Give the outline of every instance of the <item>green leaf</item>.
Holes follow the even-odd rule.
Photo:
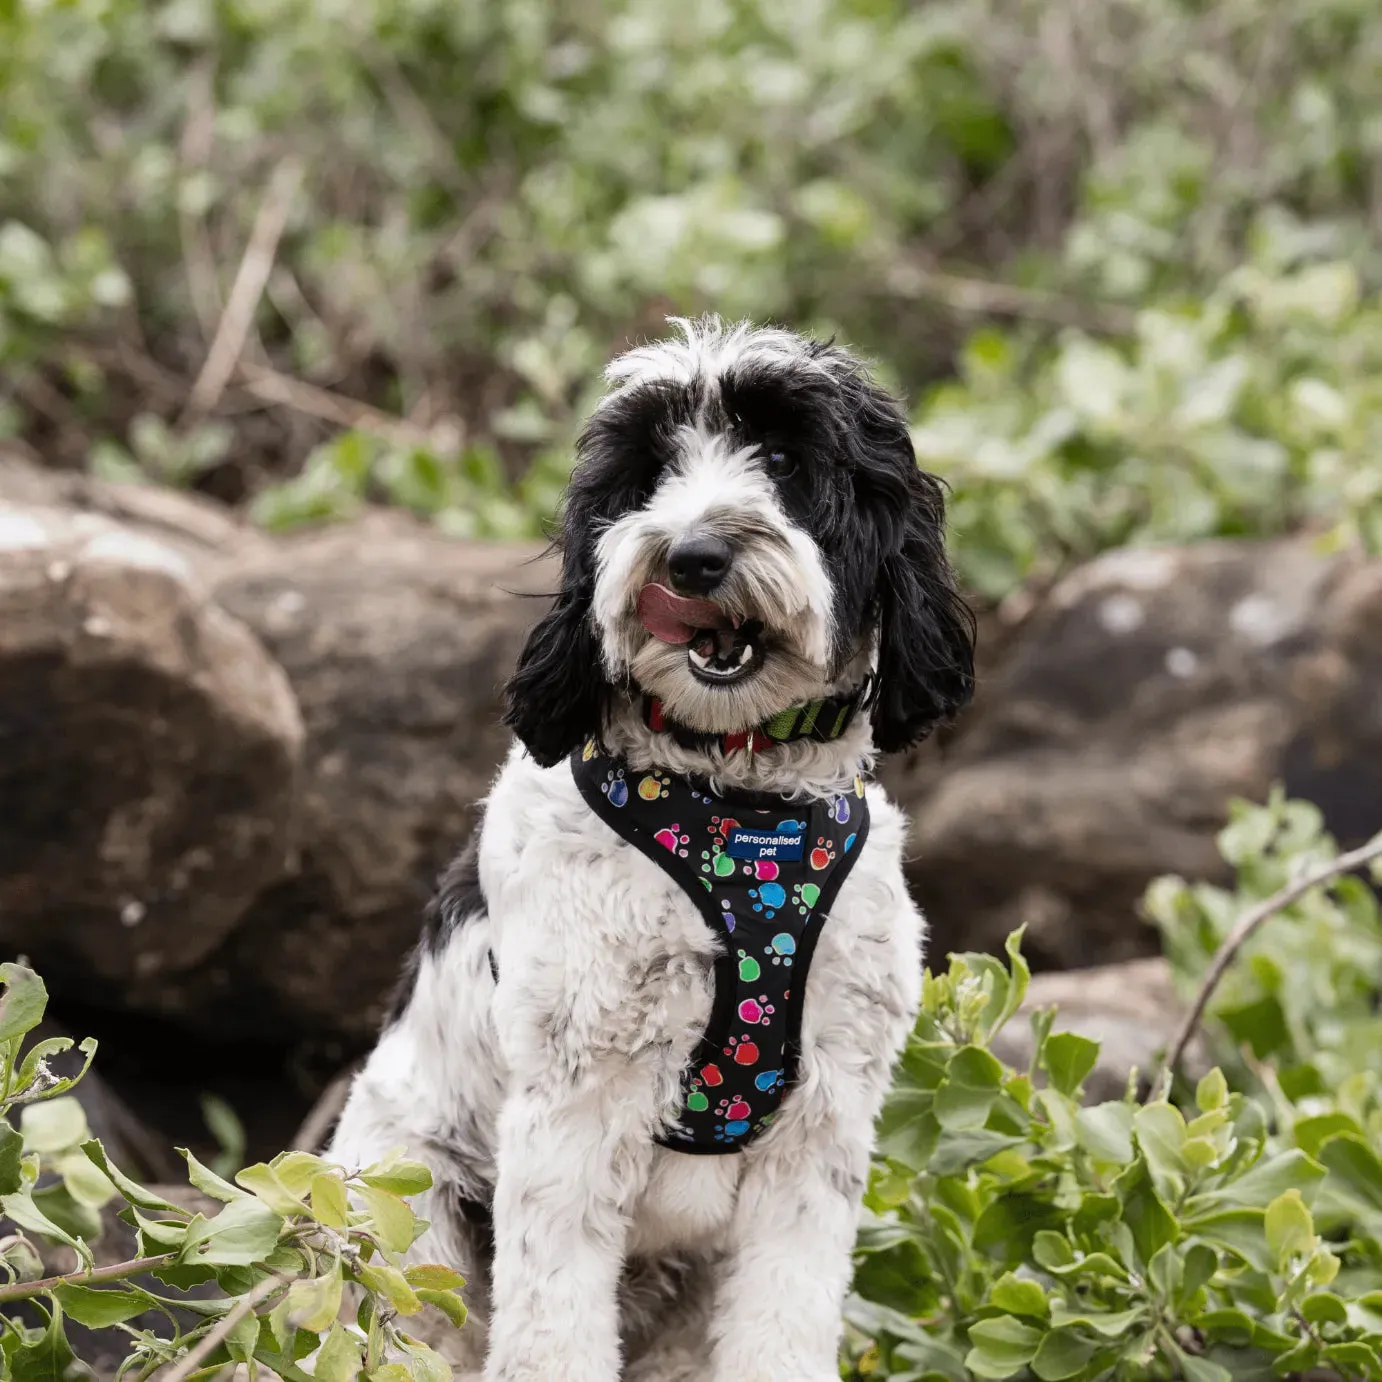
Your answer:
[[[1186,1382],[1233,1382],[1233,1375],[1228,1369],[1206,1357],[1191,1354],[1174,1345],[1174,1355],[1179,1367],[1179,1375]]]
[[[188,1179],[193,1186],[207,1196],[227,1203],[242,1199],[248,1198],[248,1193],[231,1184],[202,1163],[186,1148],[177,1148],[178,1153],[186,1160],[188,1168]]]
[[[181,1262],[210,1265],[248,1265],[262,1260],[275,1246],[283,1227],[283,1219],[257,1200],[247,1198],[228,1205],[210,1221],[196,1215],[187,1228]]]
[[[359,1179],[367,1185],[399,1195],[417,1194],[432,1187],[433,1179],[430,1171],[423,1163],[405,1158],[401,1148],[395,1148],[382,1159],[361,1171]]]
[[[86,1327],[100,1329],[129,1320],[151,1308],[154,1302],[147,1292],[128,1284],[108,1289],[98,1289],[66,1283],[55,1288],[54,1292],[67,1315]]]
[[[313,1370],[313,1376],[317,1382],[352,1382],[361,1369],[363,1354],[358,1339],[336,1322],[331,1328],[330,1332],[317,1357]]]
[[[1382,1162],[1372,1148],[1359,1137],[1351,1134],[1333,1136],[1324,1141],[1319,1149],[1319,1161],[1336,1177],[1364,1202],[1373,1208],[1382,1211]]]
[[[459,1273],[448,1267],[439,1264],[423,1263],[406,1266],[403,1273],[407,1282],[415,1288],[433,1290],[452,1290],[465,1286],[465,1280]]]
[[[1115,1339],[1122,1337],[1136,1324],[1145,1319],[1145,1310],[1139,1307],[1118,1311],[1072,1310],[1062,1301],[1058,1299],[1052,1302],[1051,1321],[1053,1328],[1083,1327],[1092,1330],[1106,1338]]]
[[[357,1262],[353,1268],[353,1274],[364,1286],[382,1296],[401,1314],[408,1315],[417,1313],[422,1307],[421,1301],[407,1281],[402,1272],[392,1266],[380,1263],[372,1264]]]
[[[287,1296],[287,1320],[289,1324],[320,1334],[329,1328],[340,1313],[343,1291],[343,1281],[339,1261],[327,1274],[319,1278],[301,1279],[292,1283]]]
[[[421,1230],[421,1221],[417,1220],[407,1204],[390,1192],[370,1186],[366,1186],[358,1192],[370,1213],[375,1232],[383,1246],[393,1252],[405,1252]]]
[[[452,1382],[452,1374],[450,1366],[431,1348],[417,1340],[404,1336],[406,1340],[405,1348],[410,1360],[409,1369],[416,1382]]]
[[[1350,1318],[1346,1303],[1339,1297],[1331,1292],[1314,1292],[1307,1296],[1300,1302],[1299,1309],[1302,1316],[1312,1325],[1348,1325]]]
[[[968,1131],[943,1133],[940,1137],[927,1169],[935,1176],[946,1177],[959,1175],[973,1166],[982,1165],[1000,1152],[1023,1145],[1025,1139],[1006,1135],[980,1128]]]
[[[988,1303],[994,1308],[1012,1315],[1032,1316],[1044,1319],[1050,1313],[1046,1293],[1037,1281],[1017,1277],[1008,1271],[996,1282],[991,1290]]]
[[[1033,1256],[1038,1265],[1048,1270],[1053,1270],[1072,1265],[1075,1261],[1075,1253],[1073,1248],[1065,1234],[1050,1230],[1041,1230],[1034,1235],[1033,1244]]]
[[[97,1211],[114,1198],[118,1193],[108,1177],[78,1149],[56,1160],[52,1168],[61,1175],[66,1189],[75,1201]]]
[[[1227,1081],[1220,1069],[1215,1067],[1199,1081],[1196,1091],[1196,1105],[1203,1114],[1225,1108],[1228,1101],[1228,1088]]]
[[[1203,1206],[1222,1203],[1239,1206],[1264,1208],[1285,1191],[1296,1188],[1308,1197],[1326,1174],[1323,1166],[1298,1149],[1291,1149],[1275,1156],[1264,1158],[1244,1174],[1208,1191],[1197,1193],[1187,1206],[1186,1221]]]
[[[1080,1108],[1076,1115],[1077,1137],[1079,1145],[1097,1161],[1118,1166],[1125,1165],[1133,1159],[1132,1131],[1134,1109],[1124,1102],[1107,1102],[1097,1105]]]
[[[235,1178],[238,1184],[255,1196],[266,1206],[280,1216],[289,1217],[307,1212],[307,1205],[304,1198],[288,1188],[280,1178],[276,1169],[267,1163],[259,1163],[244,1168],[237,1172]]]
[[[338,1174],[322,1173],[312,1177],[309,1197],[312,1216],[320,1222],[336,1228],[345,1228],[348,1222],[348,1209],[345,1184]]]
[[[42,1154],[52,1154],[82,1144],[89,1136],[85,1112],[75,1097],[66,1096],[28,1105],[22,1111],[20,1124],[25,1150]]]
[[[1268,1246],[1281,1270],[1288,1271],[1294,1258],[1313,1255],[1316,1243],[1313,1220],[1297,1189],[1290,1189],[1275,1199],[1266,1209],[1264,1225]]]
[[[1178,1109],[1165,1102],[1155,1102],[1137,1110],[1133,1120],[1135,1134],[1158,1195],[1165,1199],[1177,1200],[1184,1193],[1188,1168],[1184,1155],[1186,1132],[1184,1120]]]
[[[259,1346],[262,1324],[261,1318],[251,1312],[240,1319],[227,1334],[225,1342],[226,1349],[230,1357],[238,1362],[247,1363],[254,1355]]]
[[[941,1127],[948,1132],[971,1130],[981,1128],[1001,1090],[1004,1073],[1002,1065],[992,1054],[980,1047],[971,1045],[960,1049],[948,1063],[945,1077],[935,1094],[933,1111]]]
[[[27,1033],[39,1024],[45,1012],[47,1001],[46,988],[38,975],[26,967],[15,962],[0,964],[0,984],[4,984],[4,992],[0,996],[0,1045]]]
[[[22,1188],[21,1164],[23,1153],[23,1138],[6,1119],[0,1117],[0,1196],[12,1195]]]
[[[420,1300],[437,1308],[445,1314],[452,1324],[459,1328],[465,1324],[467,1316],[467,1309],[460,1295],[450,1290],[418,1289],[417,1294]]]
[[[964,1365],[978,1377],[997,1379],[1013,1376],[1031,1362],[1042,1342],[1043,1332],[1006,1315],[972,1324],[968,1331],[971,1348]]]
[[[89,1265],[92,1260],[90,1249],[80,1237],[52,1220],[34,1199],[32,1190],[26,1188],[15,1194],[0,1198],[0,1212],[20,1228],[63,1243],[77,1251],[83,1262]]]
[[[1098,1043],[1072,1032],[1060,1031],[1048,1036],[1042,1050],[1040,1064],[1047,1073],[1052,1084],[1062,1093],[1072,1098],[1076,1097],[1084,1081],[1096,1065],[1100,1048]]]
[[[101,1142],[95,1138],[82,1142],[81,1150],[106,1176],[129,1203],[149,1210],[170,1211],[187,1219],[187,1211],[144,1187],[119,1171],[109,1159]]]
[[[9,1371],[12,1382],[71,1382],[92,1376],[91,1369],[75,1358],[65,1333],[62,1305],[55,1300],[43,1329],[32,1333],[8,1353]]]
[[[1118,1194],[1123,1205],[1123,1219],[1131,1231],[1136,1249],[1143,1262],[1148,1262],[1162,1246],[1175,1240],[1179,1231],[1177,1222],[1157,1194],[1146,1165],[1140,1161],[1134,1163],[1117,1181]]]
[[[1293,1126],[1293,1135],[1297,1144],[1307,1155],[1318,1159],[1321,1147],[1329,1138],[1339,1134],[1352,1134],[1362,1139],[1363,1130],[1354,1118],[1342,1111],[1332,1111],[1320,1115],[1298,1119]]]
[[[1099,1344],[1085,1339],[1075,1328],[1054,1329],[1044,1337],[1030,1365],[1032,1372],[1044,1382],[1063,1382],[1080,1374],[1098,1350]]]

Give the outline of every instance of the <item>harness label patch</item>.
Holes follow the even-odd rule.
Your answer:
[[[743,860],[770,860],[790,862],[800,861],[803,857],[806,831],[805,822],[785,821],[772,828],[756,828],[737,826],[730,831],[726,844],[726,853],[732,858]]]

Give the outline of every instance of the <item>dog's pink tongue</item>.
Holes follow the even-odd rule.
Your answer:
[[[636,610],[640,620],[649,633],[660,640],[672,644],[683,644],[689,642],[697,630],[731,628],[734,622],[719,607],[708,601],[680,596],[663,585],[650,582],[641,589]]]

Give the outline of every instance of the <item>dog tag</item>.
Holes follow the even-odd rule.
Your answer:
[[[803,858],[806,827],[803,822],[785,821],[772,828],[759,828],[739,826],[732,829],[726,843],[726,853],[733,858],[743,860],[768,860],[792,862],[799,861]]]

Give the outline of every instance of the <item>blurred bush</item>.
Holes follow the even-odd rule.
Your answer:
[[[677,311],[773,318],[841,336],[879,358],[885,378],[917,398],[920,450],[955,486],[960,560],[972,585],[990,597],[1116,541],[1272,531],[1304,523],[1377,542],[1382,522],[1371,454],[1382,190],[1382,16],[1365,0],[755,0],[165,0],[0,0],[0,444],[114,476],[198,485],[280,526],[345,513],[367,496],[414,507],[464,534],[533,533],[560,494],[573,430],[610,351]],[[225,330],[247,285],[245,331]],[[220,330],[224,378],[205,365]]]

